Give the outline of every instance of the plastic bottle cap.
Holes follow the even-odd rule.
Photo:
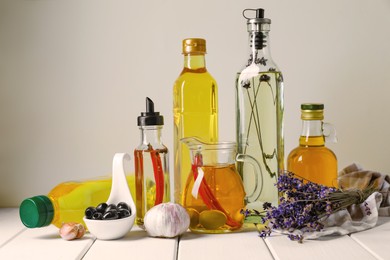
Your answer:
[[[138,116],[137,121],[138,126],[147,126],[160,125],[164,125],[164,121],[163,117],[159,112],[155,112],[154,109],[154,103],[151,99],[147,97],[146,100],[146,112],[141,112],[141,116]]]
[[[19,211],[21,221],[26,227],[30,228],[34,228],[48,226],[52,222],[54,215],[54,209],[53,205],[51,201],[47,196],[42,195],[40,196],[36,196],[26,199],[21,203]]]

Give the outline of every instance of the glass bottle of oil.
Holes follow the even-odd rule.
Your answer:
[[[180,139],[185,137],[196,136],[206,142],[218,142],[218,92],[217,83],[207,70],[205,61],[206,47],[206,40],[198,38],[189,38],[182,41],[182,52],[184,56],[184,68],[174,84],[173,91],[174,140],[174,200],[178,203],[182,203],[182,194],[188,174],[191,169],[191,163],[189,151],[185,144],[181,143]]]
[[[160,113],[154,111],[154,103],[148,96],[146,99],[146,112],[142,112],[140,116],[137,118],[139,127],[141,132],[141,141],[139,145],[134,151],[135,174],[136,178],[135,184],[136,194],[136,210],[137,208],[136,224],[142,228],[145,226],[143,220],[146,213],[152,207],[161,203],[170,201],[169,177],[168,164],[168,149],[163,143],[161,137],[161,133],[164,122],[163,117]]]
[[[299,140],[299,146],[291,151],[288,157],[287,164],[287,169],[306,180],[327,186],[337,186],[337,159],[334,153],[325,146],[324,128],[331,125],[322,122],[324,117],[323,112],[324,108],[323,104],[312,104],[302,104],[301,107],[302,131]],[[329,139],[335,140],[335,131],[330,131]],[[334,130],[331,126],[329,129]]]
[[[84,224],[83,219],[86,208],[90,206],[96,206],[101,203],[106,201],[109,197],[112,183],[112,177],[101,177],[96,179],[77,181],[70,181],[61,183],[56,186],[46,195],[40,195],[25,199],[20,205],[19,210],[20,219],[25,226],[29,228],[37,228],[47,226],[51,224],[59,227],[66,222],[75,222]],[[134,197],[134,174],[126,176],[129,187],[133,197]]]
[[[278,193],[275,185],[279,172],[284,170],[284,147],[283,124],[284,103],[283,84],[283,77],[281,72],[271,57],[269,35],[271,19],[264,18],[264,9],[245,9],[243,15],[247,20],[247,28],[249,35],[249,59],[243,70],[237,74],[236,83],[236,138],[238,146],[238,153],[252,156],[257,160],[262,172],[262,177],[256,182],[252,173],[253,169],[248,163],[242,162],[237,163],[238,171],[243,179],[245,190],[250,191],[257,190],[253,187],[260,186],[256,194],[248,195],[247,207],[259,210],[263,210],[262,206],[264,202],[270,202],[275,206],[278,202]],[[256,15],[251,18],[246,15],[253,11]]]

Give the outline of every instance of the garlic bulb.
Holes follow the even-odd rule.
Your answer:
[[[71,240],[83,237],[85,233],[85,229],[83,225],[78,223],[72,222],[68,222],[70,223],[63,223],[59,231],[61,237],[66,240]]]
[[[163,203],[153,207],[145,214],[144,221],[145,228],[149,236],[156,237],[167,237],[171,238],[183,234],[188,228],[190,223],[190,219],[188,214],[186,210],[181,205],[174,203]]]

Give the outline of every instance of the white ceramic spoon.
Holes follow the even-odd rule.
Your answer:
[[[126,153],[118,153],[114,155],[113,162],[112,185],[109,198],[106,203],[108,204],[114,204],[116,205],[120,202],[124,202],[128,204],[131,210],[131,216],[115,220],[97,220],[87,219],[84,217],[84,222],[85,222],[90,233],[94,235],[98,239],[105,240],[109,240],[118,239],[124,237],[131,229],[133,227],[136,214],[136,209],[135,204],[128,186],[125,172],[124,167],[124,159],[130,160],[130,156]]]

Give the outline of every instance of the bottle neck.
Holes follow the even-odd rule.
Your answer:
[[[184,69],[190,71],[198,71],[196,72],[202,71],[206,72],[205,55],[203,54],[184,54]]]
[[[325,139],[323,133],[323,124],[321,120],[303,120],[302,123],[302,130],[299,142],[301,146],[324,146],[325,142]]]
[[[250,31],[249,34],[249,54],[248,65],[255,64],[259,66],[267,67],[267,68],[272,68],[276,69],[276,65],[274,63],[272,59],[270,50],[269,31]]]
[[[141,136],[141,143],[144,145],[148,145],[148,144],[152,145],[154,149],[161,148],[162,144],[163,145],[161,137],[162,125],[157,125],[152,126],[140,126]]]

